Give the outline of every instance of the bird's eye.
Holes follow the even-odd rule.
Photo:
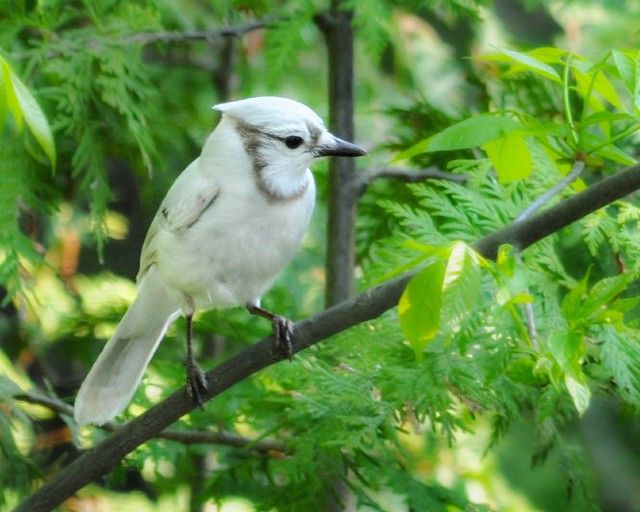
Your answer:
[[[285,145],[290,149],[294,149],[299,147],[303,142],[303,141],[302,137],[293,135],[289,136],[284,139]]]

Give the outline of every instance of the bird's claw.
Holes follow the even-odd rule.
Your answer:
[[[294,323],[283,316],[275,315],[273,318],[273,328],[275,340],[275,348],[282,351],[287,358],[291,361],[293,354],[293,347],[292,340],[294,332]]]
[[[206,375],[194,361],[187,364],[187,391],[191,400],[202,409],[203,407],[202,394],[208,390],[208,384]]]

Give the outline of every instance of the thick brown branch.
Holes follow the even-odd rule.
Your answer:
[[[329,191],[327,197],[328,214],[327,221],[326,290],[325,304],[330,306],[346,299],[355,293],[355,226],[357,211],[357,197],[352,193],[356,175],[354,158],[333,157],[329,164]],[[330,131],[341,138],[351,141],[354,135],[354,122],[353,118],[354,106],[354,33],[352,25],[353,12],[349,11],[342,0],[332,0],[330,11],[315,17],[316,21],[324,35],[328,54],[329,78]]]
[[[218,444],[250,449],[262,453],[273,451],[286,453],[288,451],[286,445],[280,441],[266,439],[262,440],[254,440],[235,434],[222,431],[218,432],[200,431],[164,430],[154,437],[188,444]],[[73,406],[51,397],[38,393],[27,392],[14,396],[16,400],[22,401],[43,406],[55,412],[73,417]],[[108,422],[100,427],[108,432],[114,432],[123,427],[115,422]]]
[[[18,507],[18,511],[28,512],[49,511],[85,485],[109,471],[124,457],[138,446],[159,433],[194,408],[184,387],[118,430],[93,449],[89,450],[61,471]],[[479,240],[474,247],[486,257],[494,258],[500,245],[510,243],[522,250],[545,237],[567,226],[597,209],[640,189],[640,164],[602,180],[588,189],[545,210],[521,222],[515,222]],[[346,329],[377,317],[395,306],[413,273],[407,273],[330,308],[312,317],[296,324],[293,345],[294,354]],[[210,386],[203,399],[208,400],[256,372],[283,359],[283,355],[272,351],[273,339],[268,337],[206,373]]]
[[[430,167],[423,169],[413,169],[394,167],[384,167],[382,168],[375,168],[359,173],[356,182],[356,193],[360,195],[365,192],[366,188],[376,180],[383,178],[394,179],[410,183],[423,181],[431,179],[435,179],[459,182],[467,182],[468,176],[461,174],[455,174],[443,171],[435,167]]]

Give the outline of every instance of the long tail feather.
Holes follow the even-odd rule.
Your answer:
[[[122,412],[131,400],[149,362],[168,328],[179,313],[179,304],[176,296],[169,292],[161,280],[156,268],[152,266],[141,281],[137,298],[125,314],[112,337],[107,343],[82,384],[75,401],[74,417],[79,425],[90,423],[101,425]]]

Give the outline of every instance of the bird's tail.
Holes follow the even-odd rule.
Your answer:
[[[168,290],[162,281],[155,267],[151,267],[141,281],[137,297],[120,322],[115,332],[103,349],[81,386],[75,401],[74,418],[79,425],[90,423],[101,425],[123,411],[131,399],[151,358],[169,326],[180,312],[179,303],[176,296]]]

